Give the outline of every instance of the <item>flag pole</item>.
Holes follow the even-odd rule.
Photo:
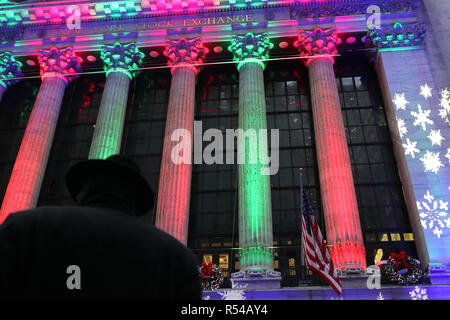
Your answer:
[[[300,188],[300,206],[301,204],[300,212],[300,237],[302,237],[303,228],[302,225],[302,221],[304,206],[303,185],[303,180],[302,176],[303,168],[299,168]],[[304,250],[302,241],[300,241],[301,245],[300,260],[301,272],[301,276],[302,280],[305,280],[306,267],[305,264]]]

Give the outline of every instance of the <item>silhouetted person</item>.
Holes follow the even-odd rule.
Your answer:
[[[192,252],[176,239],[137,218],[151,209],[154,201],[153,192],[134,162],[122,156],[116,155],[103,160],[87,160],[74,165],[66,174],[66,185],[79,206],[44,206],[10,215],[0,227],[0,297],[39,298],[127,298],[150,299],[201,299],[201,288],[196,258]]]

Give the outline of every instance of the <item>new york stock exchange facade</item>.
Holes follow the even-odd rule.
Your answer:
[[[300,167],[304,189],[309,197],[335,266],[340,270],[344,284],[343,299],[409,299],[416,297],[447,300],[450,296],[450,94],[448,21],[450,6],[446,1],[408,0],[262,0],[115,0],[78,0],[69,1],[0,1],[0,224],[13,212],[44,205],[72,204],[63,179],[68,167],[83,159],[103,159],[118,152],[135,160],[155,192],[158,203],[143,219],[177,238],[197,255],[199,262],[213,262],[223,269],[225,289],[204,293],[205,299],[220,299],[231,296],[249,299],[329,299],[336,296],[324,282],[304,267],[301,254]],[[190,162],[174,163],[170,156],[178,142],[171,139],[173,131],[181,128],[193,134],[195,124],[200,122],[202,133],[211,128],[223,133],[228,129],[279,129],[279,169],[274,175],[263,175],[250,164]],[[387,284],[374,288],[367,285],[368,267],[401,251],[417,259],[429,273],[429,281],[412,287]],[[199,141],[191,139],[193,158],[212,141],[204,137]],[[258,145],[258,152],[271,154],[272,144]],[[236,146],[219,152],[237,154]]]

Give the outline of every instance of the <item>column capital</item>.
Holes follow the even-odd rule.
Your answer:
[[[265,66],[263,60],[270,58],[269,57],[269,51],[275,46],[270,41],[267,33],[256,34],[249,32],[242,36],[237,35],[233,35],[232,40],[232,44],[228,48],[229,51],[233,53],[234,57],[233,60],[239,62],[237,66],[238,70],[242,67],[242,65],[248,62],[255,62],[261,65],[264,70]]]
[[[12,85],[19,81],[18,78],[23,76],[20,69],[22,65],[22,63],[14,59],[13,55],[9,52],[0,53],[0,84],[6,88],[8,85]]]
[[[140,52],[135,43],[123,44],[116,42],[112,45],[103,45],[101,49],[101,59],[103,60],[104,68],[107,77],[110,72],[122,72],[126,74],[131,79],[137,75],[139,67],[142,63],[142,58],[144,58],[144,53]]]
[[[334,58],[333,56],[337,54],[337,37],[336,28],[331,28],[325,30],[317,26],[313,31],[299,30],[298,40],[294,42],[294,46],[298,48],[300,53],[300,57],[310,57],[304,61],[307,67],[312,60],[313,59],[319,57],[325,57],[329,59],[334,63]]]
[[[386,50],[397,48],[402,48],[404,49],[421,46],[425,46],[426,26],[424,22],[419,22],[407,24],[404,24],[397,22],[391,25],[382,26],[381,28],[375,28],[368,31],[367,40],[368,38],[368,44],[377,48]]]
[[[166,40],[166,48],[164,52],[163,52],[166,57],[168,57],[168,65],[172,68],[172,73],[176,68],[181,66],[188,67],[192,69],[198,74],[198,66],[195,65],[201,65],[205,56],[209,51],[203,44],[200,38],[188,39],[182,37],[177,40]]]
[[[77,77],[76,73],[81,73],[80,63],[83,62],[81,58],[76,56],[74,51],[72,47],[62,48],[64,49],[59,49],[53,46],[50,50],[46,50],[38,49],[38,58],[40,66],[40,73],[43,80],[46,77],[58,77],[67,83]]]

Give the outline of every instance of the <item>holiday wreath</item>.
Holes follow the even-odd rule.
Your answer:
[[[423,277],[424,273],[419,262],[412,257],[411,256],[407,256],[405,252],[401,251],[399,254],[391,253],[388,259],[382,266],[383,272],[389,281],[402,285],[409,285],[414,284],[420,281]]]
[[[204,262],[203,261],[199,269],[201,280],[202,289],[205,290],[210,290],[212,291],[218,289],[223,282],[224,279],[222,271],[219,267],[211,262],[210,261],[208,265]]]

